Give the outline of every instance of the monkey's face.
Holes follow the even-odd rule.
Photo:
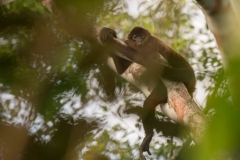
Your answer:
[[[136,34],[132,36],[132,40],[134,41],[137,46],[139,46],[143,45],[146,41],[146,36],[143,34]]]
[[[145,29],[141,27],[135,27],[130,33],[129,32],[128,39],[134,42],[134,44],[138,45],[136,46],[140,46],[144,45],[151,35],[150,32],[149,32]]]

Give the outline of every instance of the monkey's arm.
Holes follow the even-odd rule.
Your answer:
[[[114,50],[118,51],[118,56],[122,57],[129,60],[130,61],[137,63],[147,68],[158,71],[156,72],[161,74],[158,75],[161,75],[163,68],[166,68],[166,72],[177,73],[179,72],[179,69],[168,66],[165,64],[155,60],[152,60],[146,61],[146,59],[143,55],[138,53],[134,48],[128,46],[130,46],[127,41],[123,41],[114,37],[112,37],[110,41],[109,39],[106,44]]]
[[[123,41],[117,38],[116,33],[113,29],[109,28],[103,27],[100,32],[100,40],[101,40],[103,44],[105,44],[110,48],[119,52],[118,56],[133,62],[135,62],[144,66],[147,66],[146,61],[142,54],[138,54],[138,52],[133,48],[131,46],[128,41],[129,40]]]
[[[138,54],[138,52],[133,48],[129,47],[127,43],[125,42],[127,41],[123,41],[119,39],[113,37],[108,43],[107,45],[108,45],[112,48],[120,53],[120,55],[118,56],[126,58],[129,60],[142,65],[144,66],[148,65],[147,64],[144,57],[142,56],[144,55]]]
[[[101,29],[100,35],[100,39],[103,43],[108,45],[108,47],[119,52],[118,56],[119,56],[142,65],[143,66],[149,68],[157,68],[161,69],[166,68],[166,72],[168,72],[172,73],[176,75],[180,73],[182,73],[181,70],[186,71],[184,70],[188,71],[191,67],[184,57],[183,57],[172,49],[172,48],[167,45],[158,38],[154,36],[153,37],[155,42],[157,42],[157,49],[160,54],[165,58],[170,66],[166,65],[165,64],[155,60],[156,59],[147,61],[143,54],[139,54],[137,50],[135,50],[133,46],[132,48],[132,43],[128,41],[130,40],[123,41],[117,38],[116,33],[113,29],[105,27]],[[158,73],[161,73],[160,69]]]
[[[114,64],[116,68],[117,73],[120,74],[124,73],[131,64],[133,62],[125,59],[127,58],[122,58],[120,54],[120,56],[113,54],[109,55],[112,57]],[[104,27],[101,31],[100,38],[100,39],[103,43],[107,43],[113,39],[113,38],[117,38],[116,32],[113,29]]]

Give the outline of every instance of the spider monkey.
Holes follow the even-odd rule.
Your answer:
[[[141,159],[144,160],[145,158],[143,154],[146,150],[150,156],[149,145],[153,136],[153,126],[156,121],[155,114],[155,107],[162,103],[166,103],[168,98],[167,94],[167,90],[164,84],[160,78],[164,78],[172,81],[183,82],[187,89],[190,95],[192,96],[195,89],[196,80],[193,68],[190,65],[187,60],[158,38],[152,35],[147,29],[138,26],[134,27],[128,35],[127,40],[123,41],[117,39],[116,33],[113,29],[107,28],[103,28],[100,33],[100,40],[108,46],[115,50],[116,50],[131,60],[131,61],[123,59],[123,58],[113,55],[113,59],[118,73],[121,74],[125,72],[132,62],[142,65],[148,69],[155,69],[160,77],[157,85],[146,99],[144,102],[143,107],[142,119],[143,125],[146,135],[139,149]],[[157,56],[158,58],[160,53],[167,61],[169,65],[166,65],[156,62]]]

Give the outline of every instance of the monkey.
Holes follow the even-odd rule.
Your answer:
[[[154,73],[158,74],[159,78],[159,82],[149,95],[145,100],[143,106],[142,121],[144,130],[146,135],[139,149],[141,159],[145,160],[144,154],[142,153],[146,151],[150,156],[149,145],[153,136],[154,123],[156,122],[155,113],[155,107],[162,103],[167,103],[168,95],[166,87],[160,78],[164,78],[173,81],[179,82],[183,82],[189,93],[193,98],[193,93],[195,89],[196,82],[196,78],[193,69],[187,60],[182,56],[162,41],[157,37],[152,35],[148,30],[142,27],[138,26],[133,28],[127,36],[127,40],[123,41],[117,38],[116,33],[113,29],[105,27],[101,29],[100,34],[100,39],[103,44],[105,44],[112,49],[117,51],[129,59],[129,60],[124,59],[118,56],[113,55],[113,60],[116,66],[118,74],[124,73],[130,65],[134,62],[139,64],[143,66],[148,69],[154,70]],[[158,62],[159,54],[166,59],[169,65],[163,64]]]

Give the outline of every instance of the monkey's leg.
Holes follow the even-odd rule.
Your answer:
[[[143,160],[145,160],[145,158],[143,154],[143,152],[147,151],[150,156],[151,154],[149,150],[149,145],[152,139],[153,135],[153,130],[155,123],[156,125],[157,120],[155,116],[155,108],[158,104],[167,102],[167,90],[163,82],[160,80],[158,84],[144,102],[143,108],[142,119],[144,130],[146,135],[139,149],[140,154],[140,158]]]

